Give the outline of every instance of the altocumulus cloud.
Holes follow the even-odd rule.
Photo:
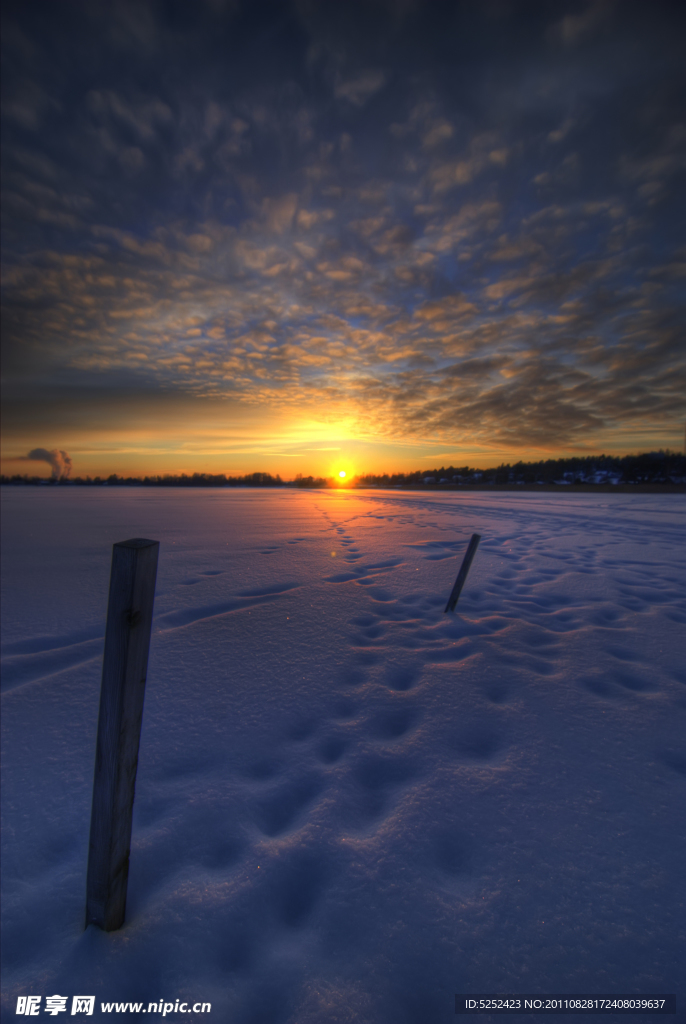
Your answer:
[[[667,3],[453,4],[292,4],[160,5],[141,3],[69,4],[5,5],[5,326],[10,386],[92,388],[113,381],[118,389],[161,390],[304,411],[334,421],[345,412],[363,434],[520,445],[584,447],[622,433],[682,431],[684,380],[682,286],[686,251],[677,228],[686,159],[683,68],[684,12]]]

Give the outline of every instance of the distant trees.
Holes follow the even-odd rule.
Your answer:
[[[303,477],[302,474],[298,473],[292,485],[301,488],[320,488],[328,486],[327,481],[323,478],[315,478],[311,476]]]
[[[422,486],[429,488],[443,486],[526,484],[592,484],[615,483],[686,484],[686,458],[683,454],[662,450],[621,457],[604,455],[553,459],[530,463],[505,464],[486,470],[453,466],[391,474],[366,474],[356,478],[358,484],[388,488]],[[303,488],[321,488],[338,484],[320,477],[298,475],[288,486],[279,475],[256,472],[239,477],[202,473],[124,478],[113,473],[106,480],[76,477],[60,481],[25,475],[1,476],[1,484],[63,486],[134,486],[189,487],[269,487],[292,486]],[[436,482],[423,482],[432,476]]]
[[[140,478],[119,476],[113,473],[104,481],[99,476],[92,479],[89,475],[85,478],[77,477],[64,481],[46,480],[42,478],[16,475],[11,477],[1,476],[0,482],[4,484],[41,484],[45,483],[62,486],[107,486],[220,487],[252,486],[250,487],[285,486],[279,475],[273,476],[268,473],[257,472],[240,477],[228,477],[224,474],[216,474],[196,473],[192,474],[147,476]]]
[[[680,453],[661,450],[660,451],[620,457],[604,455],[543,460],[529,463],[520,461],[513,465],[503,463],[499,467],[486,470],[464,467],[444,466],[391,475],[367,474],[358,478],[359,482],[383,487],[402,486],[439,486],[442,481],[458,486],[473,484],[487,485],[522,484],[553,484],[563,482],[570,484],[631,483],[686,483],[686,457]],[[425,478],[435,478],[436,483],[423,483]]]

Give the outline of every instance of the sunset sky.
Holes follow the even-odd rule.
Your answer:
[[[660,1],[368,0],[169,0],[4,1],[3,26],[3,472],[50,475],[50,465],[25,459],[36,447],[67,452],[75,475],[267,471],[284,476],[407,470],[441,464],[493,466],[504,461],[683,447],[686,404],[684,305],[686,125],[686,4]]]

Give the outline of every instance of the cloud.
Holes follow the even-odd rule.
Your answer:
[[[49,95],[35,80],[25,78],[16,82],[13,88],[8,89],[2,102],[2,115],[19,123],[22,128],[31,131],[38,131],[48,115],[62,109],[62,105],[57,99]]]
[[[564,140],[570,132],[574,128],[576,123],[574,119],[570,117],[568,117],[555,129],[549,132],[547,138],[550,143],[557,144]]]
[[[582,438],[624,423],[662,423],[675,407],[681,360],[675,329],[682,255],[675,232],[676,176],[683,171],[683,111],[677,87],[681,70],[667,8],[631,5],[613,37],[601,30],[613,13],[607,4],[530,5],[515,17],[510,4],[467,18],[465,5],[411,6],[396,20],[392,0],[335,6],[299,2],[273,17],[259,2],[235,23],[233,3],[191,4],[182,23],[146,0],[95,7],[76,1],[84,19],[63,22],[48,4],[42,29],[15,4],[27,44],[15,50],[10,97],[27,109],[7,118],[3,160],[6,250],[3,339],[14,386],[112,387],[241,403],[241,409],[285,408],[354,419],[359,429],[388,436],[500,437],[544,438],[546,416],[565,427],[549,436]],[[640,389],[624,376],[640,366]],[[454,60],[439,59],[449,38]],[[47,53],[61,54],[58,76]]]
[[[616,4],[616,0],[592,0],[585,10],[578,14],[566,14],[553,28],[551,34],[559,39],[567,46],[575,46],[587,37],[593,34],[605,23],[610,19]]]
[[[57,480],[64,480],[69,477],[72,467],[72,459],[65,451],[56,449],[50,450],[42,448],[37,448],[30,451],[25,458],[26,460],[44,462],[48,464],[52,470],[52,479]]]
[[[434,195],[440,197],[456,187],[468,185],[478,176],[488,169],[499,170],[506,166],[509,158],[509,150],[496,133],[489,132],[474,136],[471,140],[467,152],[449,159],[436,161],[429,170],[427,178]]]
[[[155,140],[157,127],[172,122],[172,112],[169,106],[156,97],[140,97],[131,102],[112,90],[92,90],[87,95],[86,100],[88,108],[93,114],[104,120],[113,120],[132,130],[143,143]]]
[[[356,106],[361,107],[386,84],[387,77],[384,71],[369,69],[360,72],[353,77],[344,80],[339,78],[334,87],[334,95],[339,99],[345,99]]]

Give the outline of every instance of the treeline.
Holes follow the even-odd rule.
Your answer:
[[[330,486],[332,481],[319,477],[308,476],[306,477],[299,473],[289,486],[294,486],[302,488],[320,488]]]
[[[240,486],[259,487],[272,487],[293,486],[303,488],[321,488],[329,485],[329,481],[321,477],[303,476],[299,473],[292,482],[285,483],[279,475],[273,476],[268,473],[255,472],[238,477],[228,476],[224,474],[192,474],[147,476],[143,477],[124,477],[113,474],[105,478],[88,476],[57,480],[58,479],[16,474],[12,476],[1,475],[0,484],[80,486],[149,486],[172,487],[236,487]]]
[[[498,467],[485,470],[468,466],[456,467],[452,466],[394,474],[365,474],[355,478],[354,484],[384,487],[413,487],[520,484],[617,484],[621,483],[686,484],[686,457],[680,453],[660,451],[620,457],[606,455],[553,459],[536,462],[503,463]],[[106,478],[78,477],[60,481],[27,475],[1,476],[0,484],[91,486],[229,487],[279,487],[320,488],[340,485],[339,481],[299,474],[291,482],[284,482],[279,475],[257,472],[238,477],[205,473],[136,477],[123,477],[113,474]]]
[[[113,474],[106,478],[96,477],[78,477],[60,480],[16,475],[9,477],[3,475],[0,479],[1,484],[51,484],[85,486],[149,486],[172,487],[235,487],[239,486],[262,487],[285,486],[279,475],[273,476],[268,473],[256,473],[238,477],[227,476],[223,474],[208,474],[204,473],[139,477],[124,477]]]
[[[359,477],[358,482],[385,487],[402,486],[427,486],[436,484],[465,485],[473,484],[488,485],[515,483],[527,484],[638,483],[683,483],[686,479],[686,457],[682,454],[660,449],[660,451],[620,457],[607,455],[553,459],[531,462],[503,463],[498,467],[485,470],[469,466],[457,467],[452,466],[395,474],[367,474]]]

